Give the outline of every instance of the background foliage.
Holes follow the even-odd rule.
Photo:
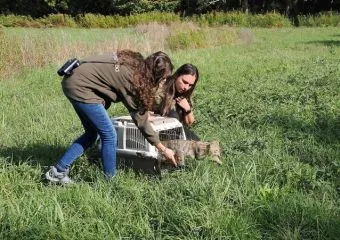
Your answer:
[[[289,16],[293,18],[299,15],[313,14],[326,11],[339,11],[340,7],[340,0],[214,0],[210,1],[200,0],[112,0],[99,0],[95,1],[89,0],[19,0],[15,1],[9,0],[0,0],[0,13],[5,14],[28,15],[34,17],[41,17],[47,15],[60,13],[74,16],[80,14],[84,14],[89,13],[107,15],[128,15],[153,11],[170,12],[179,12],[183,16],[206,13],[214,11],[221,12],[225,12],[233,10],[254,13],[263,13],[275,11]]]
[[[130,27],[142,24],[159,23],[169,25],[175,22],[189,23],[192,22],[200,26],[227,26],[250,27],[260,27],[273,28],[288,27],[293,25],[290,19],[286,16],[275,12],[262,14],[252,14],[241,12],[214,12],[182,18],[177,14],[168,12],[164,13],[158,12],[143,13],[125,16],[113,15],[98,15],[90,13],[82,15],[77,15],[73,17],[69,15],[61,14],[51,14],[45,17],[39,18],[33,18],[29,16],[7,15],[0,15],[0,26],[9,27],[23,27],[46,28],[57,27],[80,28],[119,28]],[[304,15],[296,16],[300,26],[317,27],[340,26],[340,14],[333,12],[328,12],[315,15]]]

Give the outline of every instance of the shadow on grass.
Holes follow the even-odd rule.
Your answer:
[[[286,143],[288,154],[296,158],[301,162],[302,162],[318,168],[319,177],[332,181],[338,185],[340,180],[339,176],[340,152],[340,116],[330,116],[326,114],[320,114],[316,113],[315,120],[310,122],[306,122],[303,120],[297,119],[292,116],[269,115],[264,119],[265,125],[270,125],[278,127],[282,129],[282,133]]]
[[[337,239],[340,234],[340,227],[339,229],[340,220],[337,216],[338,212],[334,206],[329,209],[329,205],[316,199],[308,198],[298,193],[288,193],[284,194],[281,192],[274,196],[270,194],[264,195],[258,200],[253,203],[254,210],[253,214],[259,226],[261,226],[263,237],[271,239]]]
[[[35,165],[39,164],[44,165],[50,165],[60,157],[66,150],[65,146],[57,145],[48,145],[41,143],[34,144],[28,145],[21,147],[0,147],[0,157],[2,157],[8,161],[14,164],[18,164],[23,162],[27,162],[31,165]]]
[[[305,42],[303,43],[312,44],[319,44],[327,46],[340,46],[340,40],[321,40],[319,41],[311,41]]]
[[[326,115],[316,114],[315,121],[311,123],[306,123],[305,121],[298,119],[293,118],[295,117],[290,116],[270,115],[265,117],[264,121],[266,125],[274,125],[280,127],[287,133],[291,132],[296,133],[296,137],[293,133],[290,137],[289,133],[285,136],[290,140],[295,140],[295,138],[299,138],[300,133],[309,135],[314,137],[317,142],[324,145],[331,144],[336,144],[340,142],[340,116],[333,117]]]
[[[58,145],[47,145],[40,143],[35,143],[37,144],[28,145],[22,148],[16,147],[0,147],[0,157],[4,158],[6,162],[14,165],[18,165],[25,163],[33,167],[37,167],[39,164],[43,169],[43,171],[47,171],[49,167],[55,163],[64,153],[68,149],[64,146]],[[118,156],[117,159],[117,168],[126,172],[132,170],[134,171],[136,175],[141,175],[159,178],[161,178],[161,173],[159,167],[157,169],[157,161],[153,158],[142,158],[136,157],[122,158]],[[78,161],[73,164],[75,169],[80,168],[78,172],[81,172],[82,166],[88,166],[87,164],[98,167],[101,169],[100,151],[96,145],[95,145],[87,149],[82,158],[87,160],[88,164],[79,163]],[[82,179],[83,181],[86,177],[84,175]],[[93,181],[91,178],[90,182]]]

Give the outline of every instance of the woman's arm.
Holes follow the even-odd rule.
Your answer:
[[[194,115],[190,109],[190,112],[189,113],[185,112],[183,112],[183,118],[184,124],[190,127],[195,122],[195,118]]]
[[[170,149],[165,147],[160,141],[158,133],[155,132],[152,127],[150,123],[150,119],[149,114],[147,111],[142,112],[138,111],[130,111],[130,114],[134,122],[143,135],[147,140],[150,144],[154,145],[158,150],[160,152],[165,156],[167,160],[170,160],[173,164],[173,165],[177,167],[177,164],[174,155],[174,151]]]
[[[179,97],[175,99],[178,106],[182,109],[183,119],[184,124],[190,127],[193,123],[194,123],[195,119],[194,115],[192,111],[192,107],[186,98],[183,98]]]

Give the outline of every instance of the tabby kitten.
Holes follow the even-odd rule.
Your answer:
[[[211,156],[213,161],[219,164],[222,164],[222,161],[219,159],[220,155],[220,150],[219,143],[218,141],[206,142],[201,141],[183,140],[177,139],[175,140],[170,140],[162,141],[162,144],[166,147],[172,149],[175,153],[175,158],[179,166],[184,165],[184,160],[187,156],[188,157],[196,159],[200,159],[203,157]]]

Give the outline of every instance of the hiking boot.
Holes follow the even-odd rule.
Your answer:
[[[47,172],[46,172],[45,176],[48,181],[55,183],[68,184],[73,183],[73,182],[68,176],[68,170],[65,172],[58,172],[57,168],[53,166],[51,166],[50,170]]]

